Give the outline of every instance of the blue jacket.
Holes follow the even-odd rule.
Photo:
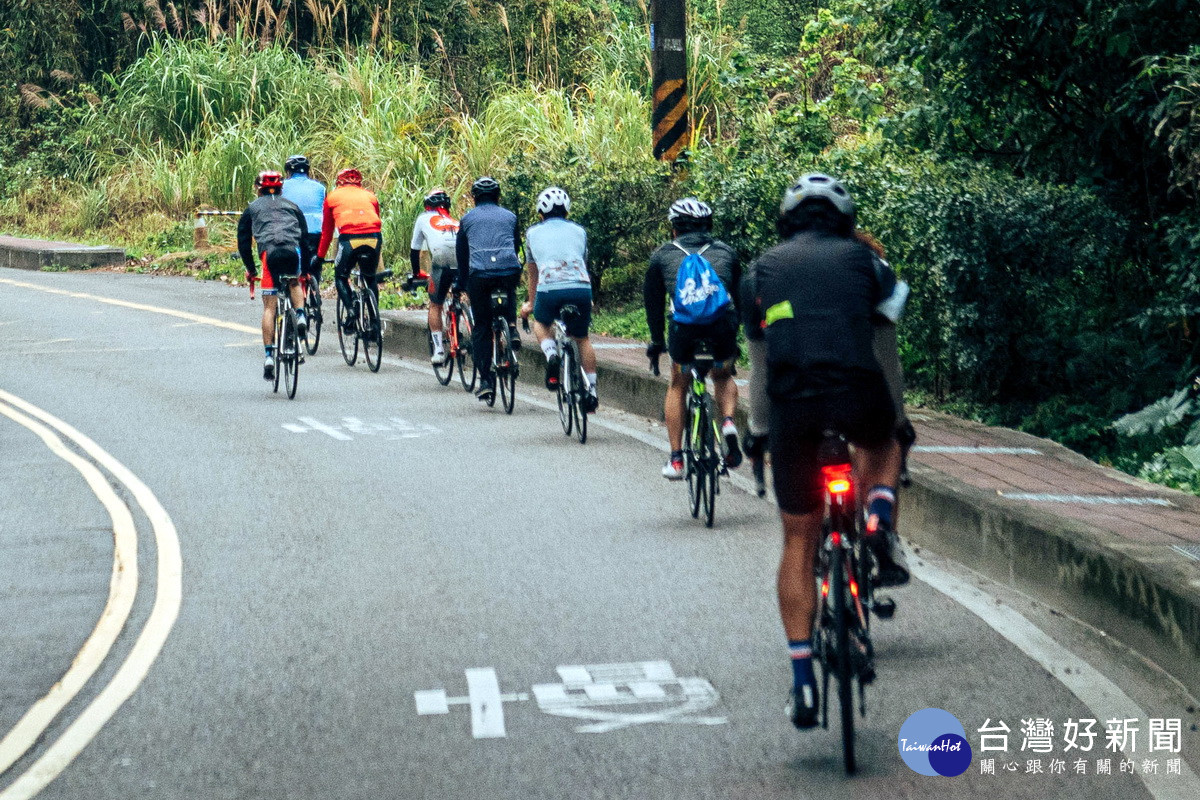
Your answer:
[[[296,205],[304,213],[309,234],[320,234],[322,230],[322,213],[326,191],[323,184],[310,178],[304,174],[296,174],[283,182],[282,196]]]
[[[498,276],[519,273],[522,267],[518,254],[520,240],[517,218],[512,212],[494,203],[485,202],[471,210],[462,218],[456,242],[456,255],[461,278],[471,273],[492,276]]]

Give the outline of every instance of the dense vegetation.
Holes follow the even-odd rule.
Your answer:
[[[553,0],[410,0],[403,2],[252,0],[14,0],[0,9],[0,73],[7,80],[0,120],[15,135],[0,142],[0,228],[117,240],[147,252],[187,248],[190,212],[200,205],[235,208],[248,199],[252,173],[294,151],[307,151],[323,178],[348,162],[361,166],[386,207],[385,234],[395,257],[423,189],[444,183],[459,197],[478,173],[495,173],[527,221],[532,197],[550,181],[567,186],[590,236],[608,318],[637,331],[637,314],[621,314],[634,295],[647,252],[665,236],[663,210],[672,197],[694,192],[715,204],[721,234],[749,258],[773,242],[777,197],[789,177],[817,167],[845,177],[859,198],[862,225],[879,237],[915,292],[902,343],[912,388],[920,398],[1057,439],[1094,457],[1178,486],[1200,491],[1200,427],[1195,385],[1200,359],[1200,20],[1192,0],[723,0],[692,0],[689,51],[695,130],[686,160],[674,171],[649,159],[648,27],[645,3]],[[1116,427],[1113,420],[1149,405]]]

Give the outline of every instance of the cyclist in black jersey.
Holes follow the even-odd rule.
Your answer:
[[[897,292],[894,273],[880,270],[873,252],[854,236],[855,208],[845,187],[825,174],[804,175],[788,189],[780,206],[779,231],[783,241],[760,256],[742,282],[742,311],[747,337],[763,345],[751,346],[751,396],[769,397],[769,446],[785,541],[778,576],[779,605],[794,669],[789,714],[796,727],[812,727],[817,723],[818,701],[811,642],[816,596],[813,571],[821,536],[823,496],[817,452],[825,430],[840,431],[857,447],[861,486],[871,487],[865,499],[868,522],[864,539],[879,561],[881,584],[896,585],[908,581],[908,573],[898,555],[892,525],[900,451],[895,435],[896,408],[873,348],[873,316]]]

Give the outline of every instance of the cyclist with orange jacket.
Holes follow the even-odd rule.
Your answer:
[[[316,258],[323,260],[332,241],[334,227],[338,232],[338,246],[334,263],[335,285],[343,307],[349,311],[344,329],[348,334],[354,330],[356,321],[353,317],[353,302],[348,276],[354,266],[358,264],[365,284],[378,300],[378,292],[375,275],[379,264],[382,245],[380,207],[376,194],[362,188],[362,173],[353,167],[338,171],[335,180],[335,189],[326,196],[323,207],[323,223]]]

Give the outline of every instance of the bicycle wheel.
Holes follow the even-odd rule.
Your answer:
[[[472,353],[472,334],[473,326],[469,313],[458,307],[454,312],[457,318],[457,342],[458,346],[456,358],[460,381],[465,391],[470,392],[474,390],[477,377],[477,369]],[[468,366],[470,376],[468,380]]]
[[[852,611],[848,604],[849,588],[847,584],[845,553],[840,546],[834,548],[830,564],[829,591],[833,599],[832,610],[834,656],[832,660],[833,676],[837,683],[845,769],[848,775],[856,771],[854,745],[853,670],[849,638],[849,618]]]
[[[299,351],[301,344],[298,336],[295,311],[289,307],[284,323],[283,339],[284,343],[284,351],[281,358],[283,370],[283,380],[288,399],[294,399],[298,385]]]
[[[306,350],[309,355],[315,355],[318,349],[321,334],[322,314],[320,303],[320,295],[315,279],[311,279],[306,282],[305,307],[308,324],[304,340]]]
[[[274,368],[273,391],[277,393],[279,389],[282,364],[281,354],[282,350],[283,334],[283,327],[277,306],[275,322],[275,332],[273,354]]]
[[[704,477],[705,481],[704,501],[705,521],[706,527],[713,528],[715,512],[715,502],[719,489],[720,455],[718,449],[719,448],[715,421],[705,427],[703,454],[701,461],[705,467]],[[707,417],[712,418],[711,413],[707,413]]]
[[[362,333],[363,350],[370,371],[378,372],[381,366],[383,337],[382,330],[382,322],[378,311],[377,302],[372,292],[364,291],[362,295],[362,312],[360,316],[360,329]]]
[[[570,385],[571,379],[570,361],[571,357],[569,350],[564,350],[560,357],[559,380],[556,394],[560,421],[565,435],[570,437],[574,426],[574,417],[571,407]]]
[[[689,393],[684,440],[684,450],[685,470],[688,488],[690,513],[693,518],[698,518],[703,499],[704,484],[702,478],[703,474],[697,451],[698,442],[695,441],[693,434],[703,429],[703,407],[697,404],[693,395]]]
[[[517,374],[517,367],[516,358],[513,352],[507,322],[499,327],[496,333],[497,342],[496,347],[498,355],[496,370],[496,379],[502,402],[502,406],[506,414],[512,414],[515,403],[515,385]]]
[[[433,367],[436,378],[440,385],[444,386],[448,385],[452,378],[455,364],[455,360],[447,355],[446,360],[441,364],[434,364]],[[431,357],[434,351],[434,346],[432,332],[428,332],[428,344]]]
[[[345,327],[349,319],[349,310],[344,306],[339,294],[336,306],[336,315],[339,343],[342,355],[346,363],[352,367],[356,362],[358,351],[358,339],[357,332],[345,333]]]
[[[569,340],[568,350],[571,354],[571,410],[574,421],[577,436],[581,445],[587,442],[587,415],[584,405],[587,392],[587,385],[582,374],[581,361],[577,343]]]

